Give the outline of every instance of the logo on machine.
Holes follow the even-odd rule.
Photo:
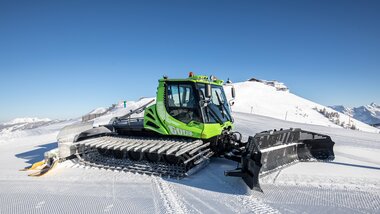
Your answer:
[[[181,129],[171,126],[168,126],[168,127],[170,130],[171,134],[176,135],[192,136],[194,134],[190,131]]]

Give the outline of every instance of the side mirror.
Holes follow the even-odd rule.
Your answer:
[[[232,86],[231,91],[232,98],[235,98],[236,94],[235,93],[235,88],[233,87]]]
[[[211,84],[206,84],[205,87],[205,97],[207,98],[211,98],[212,96],[212,91]]]

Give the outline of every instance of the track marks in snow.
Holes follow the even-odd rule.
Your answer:
[[[380,191],[380,184],[378,179],[374,178],[367,177],[367,178],[358,177],[330,176],[327,174],[323,176],[321,175],[302,175],[281,173],[278,177],[277,174],[273,173],[264,176],[260,178],[261,184],[268,185],[272,184],[276,185],[285,186],[295,186],[315,188],[319,188],[339,190],[343,190],[364,191],[371,192]]]
[[[154,185],[154,187],[156,187],[160,197],[162,199],[166,212],[164,213],[170,213],[183,214],[187,213],[187,210],[183,203],[179,200],[179,196],[178,195],[168,182],[159,177],[152,177],[152,181]]]
[[[189,204],[197,213],[203,213],[203,212],[196,208],[193,204],[189,202],[189,199],[191,199],[195,200],[198,204],[202,205],[202,209],[200,210],[207,210],[207,213],[222,213],[216,209],[211,205],[204,200],[206,199],[203,199],[193,194],[187,189],[183,188],[181,192],[181,193],[186,195],[186,199],[185,203]]]
[[[46,202],[45,201],[41,201],[38,203],[37,204],[35,207],[36,209],[40,209]]]
[[[266,203],[272,204],[282,211],[284,208],[298,212],[302,210],[308,213],[319,213],[323,212],[328,213],[328,210],[336,210],[333,212],[340,212],[345,213],[349,212],[362,213],[370,213],[377,212],[380,208],[380,194],[375,192],[371,193],[365,191],[322,188],[301,186],[277,185],[273,185],[269,184],[264,186],[265,190],[265,195],[261,196]]]
[[[115,206],[112,204],[111,204],[107,206],[106,207],[104,210],[104,212],[111,212],[113,207]]]
[[[224,179],[214,174],[210,171],[207,173],[211,176],[225,188],[229,188],[227,189],[233,194],[235,194],[230,197],[233,197],[237,199],[238,203],[237,202],[238,205],[247,209],[249,213],[280,213],[278,210],[263,202],[263,201],[252,195],[245,195],[246,193],[245,185],[243,190],[241,186],[236,186],[227,181],[229,179]],[[247,190],[250,191],[252,190]]]
[[[37,179],[33,179],[33,181],[22,181],[0,182],[0,213],[93,213],[154,213],[153,201],[151,198],[150,188],[149,184],[150,180],[137,183],[113,183],[112,181],[101,185],[96,181],[89,180],[86,182],[75,183],[64,181],[56,182],[45,179],[41,180]]]
[[[274,184],[279,176],[281,172],[281,169],[279,169],[276,173],[276,174],[273,179],[272,182]],[[260,178],[261,178],[261,177],[260,176]]]

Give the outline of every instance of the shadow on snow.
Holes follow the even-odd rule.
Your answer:
[[[245,195],[250,194],[257,191],[250,190],[241,177],[228,177],[224,175],[224,171],[236,169],[237,165],[235,162],[229,160],[218,158],[212,158],[209,165],[195,173],[189,176],[179,180],[169,179],[164,179],[168,181],[183,185],[211,191],[237,195]]]
[[[364,168],[369,169],[380,170],[380,167],[367,166],[363,165],[353,164],[338,162],[329,162],[327,163],[340,165],[353,167]]]
[[[235,169],[237,165],[235,162],[219,158],[213,158],[208,166],[203,169],[199,170],[197,173],[179,180],[169,179],[165,179],[165,180],[183,185],[211,191],[224,193],[238,195],[249,195],[253,194],[257,196],[263,193],[253,190],[249,189],[247,185],[244,182],[242,178],[236,177],[228,177],[224,176],[224,171]],[[363,168],[367,169],[380,170],[380,167],[376,167],[338,162],[332,161],[334,162],[323,162],[329,164],[333,164],[351,167]],[[265,195],[265,187],[263,190]],[[291,167],[290,165],[287,167]]]
[[[50,143],[36,146],[36,148],[32,150],[14,155],[18,158],[25,159],[26,161],[24,162],[31,164],[40,161],[44,159],[44,153],[55,148],[57,148],[58,145],[57,142],[53,142],[55,143]]]

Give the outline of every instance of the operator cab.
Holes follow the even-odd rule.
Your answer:
[[[228,121],[232,122],[232,118],[229,106],[222,86],[218,85],[202,83],[198,83],[191,81],[167,81],[166,83],[165,104],[167,111],[172,117],[186,124],[192,121],[200,123],[218,123],[222,124]]]

